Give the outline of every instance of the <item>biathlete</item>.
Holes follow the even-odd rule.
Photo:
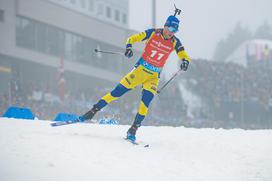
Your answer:
[[[106,106],[113,101],[119,98],[129,91],[141,84],[142,86],[142,96],[139,108],[131,127],[128,129],[126,138],[132,142],[136,142],[136,132],[141,125],[141,124],[148,112],[148,108],[157,91],[159,80],[159,76],[165,64],[167,59],[172,51],[175,50],[177,54],[181,61],[180,67],[183,71],[187,70],[190,60],[189,56],[186,53],[183,46],[178,38],[174,35],[179,29],[179,24],[180,22],[177,17],[172,15],[168,17],[163,29],[149,29],[145,31],[131,36],[127,39],[126,46],[125,57],[131,58],[133,55],[132,45],[137,42],[146,41],[146,45],[143,53],[134,67],[133,70],[123,77],[120,82],[112,91],[108,93],[100,99],[97,103],[93,105],[93,108],[83,115],[79,117],[81,122],[92,119],[95,114],[100,110]]]

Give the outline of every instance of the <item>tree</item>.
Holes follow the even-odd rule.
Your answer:
[[[259,39],[267,39],[272,40],[272,29],[267,21],[264,21],[264,22],[256,31],[254,35],[254,38]]]
[[[252,36],[251,33],[247,27],[242,27],[240,22],[238,22],[235,27],[233,31],[226,37],[228,38],[219,41],[215,49],[214,58],[214,60],[219,61],[223,61],[236,49],[245,41],[251,39]]]

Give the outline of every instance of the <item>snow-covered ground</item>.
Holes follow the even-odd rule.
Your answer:
[[[232,130],[214,129],[192,129],[180,127],[176,128],[170,127],[141,127],[138,133],[138,140],[148,143],[151,147],[135,146],[123,140],[128,126],[113,126],[90,124],[77,124],[59,127],[50,127],[50,121],[32,121],[0,118],[0,181],[7,181],[116,181],[238,181],[272,181],[272,130],[264,130],[252,131],[236,129]]]

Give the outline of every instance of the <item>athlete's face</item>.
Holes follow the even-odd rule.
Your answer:
[[[169,39],[173,37],[175,33],[176,32],[170,31],[168,26],[164,26],[163,32],[163,36],[167,39]]]

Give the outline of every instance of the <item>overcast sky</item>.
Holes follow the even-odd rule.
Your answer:
[[[157,0],[157,27],[162,27],[166,18],[174,12],[174,2],[182,11],[181,22],[181,28],[177,35],[180,39],[185,47],[186,50],[189,55],[194,58],[205,58],[210,59],[213,55],[215,46],[219,40],[226,37],[228,33],[230,33],[235,26],[237,22],[241,22],[243,26],[248,26],[252,32],[253,31],[266,20],[272,25],[272,0],[207,0],[203,1],[199,0]],[[129,24],[130,28],[140,31],[150,28],[152,24],[151,0],[129,0],[130,4],[130,20]]]

